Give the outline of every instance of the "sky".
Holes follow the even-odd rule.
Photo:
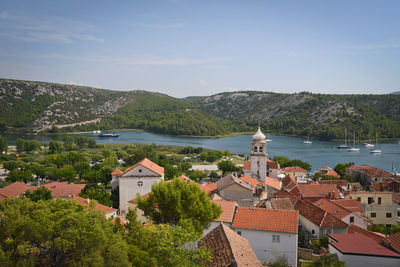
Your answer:
[[[304,91],[319,93],[354,94],[383,94],[400,90],[400,1],[339,0],[331,1],[316,0],[212,1],[171,0],[155,1],[89,1],[40,1],[2,0],[0,7],[0,77],[81,85],[117,90],[143,90],[160,92],[176,97],[212,95],[221,92],[245,90],[268,91],[290,93]]]

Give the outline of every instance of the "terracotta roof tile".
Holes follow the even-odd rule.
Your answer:
[[[146,158],[144,158],[144,159],[132,166],[126,169],[123,173],[125,173],[139,165],[141,165],[154,172],[162,176],[164,175],[164,168],[160,166]]]
[[[331,176],[339,178],[341,177],[337,172],[333,171],[327,173],[324,175],[329,176]]]
[[[358,166],[350,166],[345,169],[347,170],[351,170],[362,171],[363,174],[372,178],[377,177],[393,177],[395,176],[391,173],[376,167],[370,166],[366,164]]]
[[[92,200],[87,199],[80,197],[76,195],[73,195],[69,197],[66,199],[71,200],[75,200],[79,202],[79,203],[88,207],[90,206],[90,203]],[[108,213],[116,211],[116,209],[109,207],[106,206],[96,202],[96,207],[95,205],[96,210],[100,210],[107,214]]]
[[[282,186],[285,188],[289,188],[287,189],[291,188],[290,189],[297,185],[297,183],[296,179],[293,175],[289,174],[285,176],[282,180]]]
[[[15,182],[11,184],[6,186],[5,187],[0,189],[0,197],[1,195],[3,199],[9,197],[15,197],[20,195],[24,193],[25,191],[30,190],[34,190],[37,188],[34,186],[30,185],[19,182]]]
[[[372,232],[357,226],[353,224],[351,224],[348,228],[347,233],[350,234],[361,234],[373,239],[378,242],[382,242],[384,239],[385,238],[380,235],[379,235],[374,232]]]
[[[391,248],[397,252],[400,253],[400,232],[397,232],[397,233],[390,235],[387,239]]]
[[[275,198],[271,199],[272,208],[276,209],[285,210],[294,210],[294,206],[289,198]]]
[[[358,254],[380,256],[387,256],[396,257],[400,258],[400,254],[399,254],[392,250],[387,248],[376,241],[364,235],[360,234],[329,234],[328,236],[334,240],[330,244],[344,254],[350,253],[353,254]]]
[[[43,185],[43,187],[45,187],[50,190],[53,197],[66,197],[64,198],[74,195],[78,195],[83,189],[86,185],[87,184],[70,184],[62,182],[54,182],[47,184]]]
[[[258,185],[264,186],[266,185],[257,180],[249,176],[243,176],[238,178],[239,179],[249,184],[254,187],[256,187]]]
[[[242,266],[260,267],[262,266],[251,247],[247,239],[242,237],[221,223],[220,225],[207,234],[200,242],[200,247],[205,247],[212,250],[212,261],[207,264],[209,266],[221,267]]]
[[[350,211],[345,209],[331,201],[327,199],[322,198],[317,201],[313,204],[328,212],[334,216],[339,219],[341,219],[346,216],[352,213]]]
[[[279,190],[281,189],[281,185],[279,180],[269,177],[266,177],[266,185],[276,189]]]
[[[215,203],[219,206],[221,206],[222,211],[221,216],[217,219],[213,220],[215,221],[218,221],[232,223],[237,205],[238,204],[234,201],[220,200],[213,200],[211,201]]]
[[[117,168],[110,174],[115,175],[120,175],[124,173]]]
[[[335,192],[336,194],[340,194],[340,193],[335,184],[298,184],[298,188],[301,193],[302,197],[307,198],[323,197],[328,195],[330,193]]]
[[[267,165],[269,169],[278,169],[278,163],[269,159],[267,159]]]
[[[208,182],[206,183],[205,183],[201,185],[200,184],[200,188],[206,192],[208,194],[213,193],[211,192],[216,192],[217,190],[217,185],[216,183]]]
[[[339,206],[344,208],[352,212],[363,212],[363,208],[358,201],[357,201],[353,199],[340,199],[338,200],[331,200],[331,201]]]
[[[298,198],[294,195],[291,193],[290,193],[283,189],[282,189],[276,193],[275,194],[275,198],[287,198],[291,201],[292,205],[295,205],[296,201],[297,203]]]
[[[141,200],[143,200],[149,197],[149,193],[148,193],[146,194],[145,194],[141,196]],[[137,203],[137,198],[135,198],[129,201],[127,202],[132,203]]]
[[[306,172],[308,171],[298,166],[294,166],[292,167],[287,167],[280,169],[284,172]]]
[[[236,211],[232,226],[234,228],[243,228],[270,231],[293,233],[297,233],[298,229],[298,211],[279,210],[275,210],[262,208],[250,207],[238,207]]]

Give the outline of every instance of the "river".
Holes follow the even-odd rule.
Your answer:
[[[313,170],[326,166],[334,167],[338,163],[342,163],[353,162],[357,165],[366,164],[384,169],[391,172],[393,162],[396,169],[400,170],[400,141],[394,141],[379,143],[378,148],[383,152],[380,154],[370,154],[369,149],[365,148],[360,144],[356,145],[361,150],[358,152],[349,152],[335,148],[341,142],[320,141],[312,140],[312,144],[303,144],[304,139],[299,137],[277,136],[271,135],[273,141],[267,144],[267,152],[269,157],[278,156],[284,156],[293,159],[300,159],[311,164]],[[227,150],[232,153],[243,154],[249,154],[250,150],[251,135],[244,135],[222,138],[201,138],[179,137],[157,135],[147,132],[121,131],[119,138],[101,138],[92,133],[85,133],[73,134],[87,136],[96,139],[97,143],[120,144],[127,144],[136,143],[181,146],[185,146],[202,147],[217,150]],[[47,142],[52,139],[61,139],[61,135],[26,135],[6,134],[9,145],[15,145],[16,138],[35,139],[42,143]]]

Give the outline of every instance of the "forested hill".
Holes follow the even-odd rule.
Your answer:
[[[300,135],[307,136],[307,132],[310,131],[310,135],[323,140],[344,138],[345,127],[350,135],[355,132],[357,139],[368,139],[369,131],[373,139],[377,131],[379,138],[389,138],[400,137],[400,95],[337,95],[313,94],[306,92],[291,94],[285,94],[266,92],[244,91],[240,92],[222,93],[207,97],[192,97],[185,99],[188,103],[197,104],[203,111],[227,120],[233,121],[237,124],[245,124],[249,126],[255,126],[259,124],[265,129],[269,128],[270,132],[275,133]]]
[[[0,131],[17,132],[35,132],[56,131],[60,129],[65,131],[78,130],[88,130],[141,129],[157,133],[175,135],[188,135],[215,136],[225,134],[235,130],[230,122],[205,113],[193,105],[163,94],[137,90],[127,92],[107,90],[88,87],[62,84],[4,79],[0,79]]]
[[[174,135],[217,136],[240,131],[254,131],[259,124],[265,129],[269,129],[271,133],[301,135],[306,136],[310,130],[310,136],[325,140],[343,138],[345,127],[351,137],[354,130],[357,139],[366,139],[370,131],[372,139],[378,133],[379,138],[391,138],[400,137],[400,94],[374,95],[328,95],[307,93],[287,94],[251,91],[222,93],[207,97],[190,97],[179,99],[162,94],[137,90],[133,91],[116,91],[62,84],[4,79],[0,79],[0,131],[19,132],[62,131],[106,130],[121,129],[141,129],[156,133]]]

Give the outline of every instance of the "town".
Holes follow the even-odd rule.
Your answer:
[[[233,262],[239,266],[310,266],[332,262],[341,266],[398,266],[400,262],[400,237],[399,216],[400,186],[399,177],[394,174],[369,165],[340,164],[334,169],[328,166],[321,168],[310,177],[308,171],[299,166],[284,167],[269,158],[266,137],[259,127],[249,144],[249,156],[240,164],[234,165],[229,157],[224,156],[218,170],[200,178],[195,176],[186,166],[187,175],[171,172],[170,167],[158,159],[159,165],[146,157],[151,154],[143,153],[134,159],[135,164],[129,166],[123,160],[129,161],[128,151],[118,150],[113,161],[110,156],[112,152],[103,152],[108,158],[97,157],[99,162],[110,161],[117,167],[110,172],[108,180],[104,184],[111,187],[99,187],[102,183],[96,180],[76,183],[78,173],[73,172],[83,161],[79,159],[79,152],[70,152],[64,156],[71,165],[61,163],[62,147],[74,146],[67,137],[64,142],[52,141],[48,148],[48,157],[44,162],[52,162],[59,165],[60,174],[53,177],[37,170],[24,182],[23,171],[30,169],[17,161],[8,161],[4,159],[25,154],[22,150],[3,154],[3,183],[7,185],[0,189],[0,209],[5,215],[13,197],[41,201],[48,199],[61,199],[78,203],[101,214],[109,222],[129,229],[134,211],[134,220],[145,227],[155,224],[168,223],[173,227],[184,217],[184,211],[176,212],[178,205],[194,218],[209,216],[199,229],[200,234],[191,246],[209,249],[210,259],[202,263],[211,266],[232,266]],[[213,204],[214,210],[202,213],[204,208],[193,198],[185,199],[187,191],[179,187],[198,188],[200,193],[207,196],[206,202]],[[189,147],[179,151],[185,155],[194,155],[203,149]],[[77,144],[87,141],[91,147],[99,146],[88,139],[78,140]],[[20,140],[18,145],[28,147],[29,141]],[[65,169],[72,166],[72,177]],[[119,197],[116,202],[109,201],[115,196]],[[178,216],[176,222],[170,221],[173,216]],[[168,188],[175,191],[166,194]],[[92,168],[96,166],[96,162],[91,162]],[[186,161],[191,156],[182,156]],[[230,163],[231,168],[223,168]],[[78,176],[86,177],[84,172]],[[220,208],[220,214],[215,207]]]

